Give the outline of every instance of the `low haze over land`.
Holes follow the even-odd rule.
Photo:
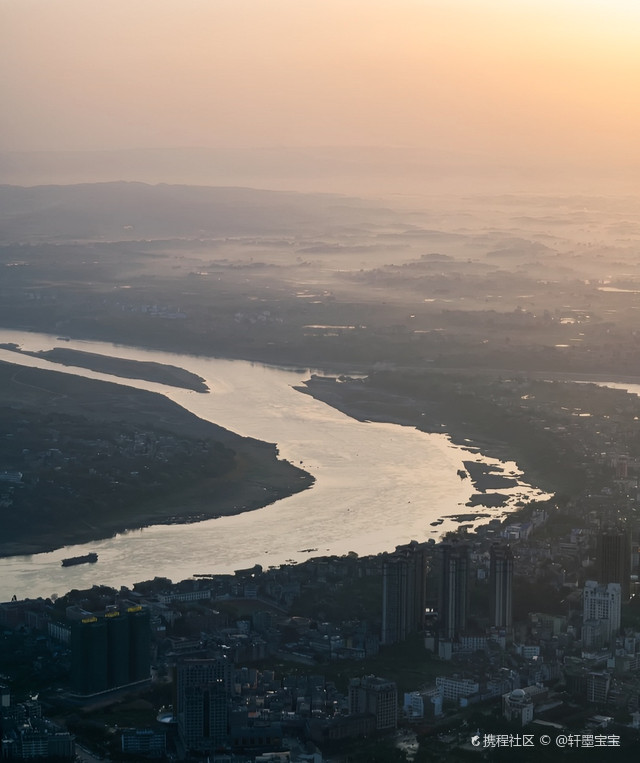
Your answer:
[[[599,374],[639,374],[640,364],[636,351],[639,228],[633,197],[513,195],[430,199],[427,208],[404,208],[345,196],[179,186],[114,183],[79,186],[0,188],[3,213],[0,255],[4,271],[0,320],[3,325],[91,337],[208,354],[353,369],[378,363],[458,368],[471,367]]]

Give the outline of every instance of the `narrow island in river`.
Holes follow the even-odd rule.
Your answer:
[[[28,355],[41,358],[67,366],[79,367],[123,378],[138,379],[191,390],[201,393],[206,393],[208,388],[203,379],[195,374],[177,366],[161,364],[156,362],[133,360],[114,357],[67,348],[56,347],[50,350],[42,350],[37,352],[22,350],[16,343],[0,345],[2,348]]]
[[[3,391],[0,415],[3,435],[0,439],[0,505],[3,532],[0,538],[0,557],[41,552],[111,536],[120,531],[156,524],[192,522],[256,509],[312,486],[312,476],[278,457],[276,445],[237,435],[199,418],[159,394],[57,372],[0,362],[0,387]]]

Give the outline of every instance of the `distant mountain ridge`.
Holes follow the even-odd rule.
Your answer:
[[[332,228],[362,224],[398,222],[392,211],[357,198],[328,194],[307,194],[236,187],[216,187],[160,184],[152,185],[136,182],[108,182],[91,184],[34,186],[28,187],[0,185],[0,241],[136,240],[181,237],[213,238],[222,236],[285,235],[305,229],[320,233]]]

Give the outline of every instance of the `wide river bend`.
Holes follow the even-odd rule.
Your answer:
[[[175,581],[200,573],[225,573],[259,563],[265,567],[330,554],[345,554],[352,550],[361,555],[379,553],[411,540],[438,539],[441,533],[458,525],[453,515],[474,511],[464,506],[474,491],[470,480],[457,476],[464,460],[479,460],[501,466],[505,473],[521,476],[515,463],[502,463],[452,444],[445,434],[427,434],[410,427],[393,424],[360,422],[293,388],[309,378],[309,371],[291,370],[242,361],[197,357],[91,341],[59,341],[55,336],[1,329],[0,343],[15,343],[27,351],[47,350],[57,346],[128,359],[150,361],[182,367],[204,378],[211,392],[204,394],[143,381],[119,378],[0,349],[0,360],[93,378],[161,393],[198,416],[237,433],[277,444],[280,456],[309,472],[317,479],[312,488],[255,511],[192,524],[150,526],[84,545],[68,546],[49,553],[0,559],[0,599],[45,597],[99,584],[117,587],[163,575]],[[97,551],[99,563],[61,568],[61,558]],[[520,482],[518,487],[499,491],[511,495],[511,507],[521,498],[544,497],[539,491]],[[477,508],[479,512],[501,517],[506,509]],[[430,523],[443,519],[438,527]]]

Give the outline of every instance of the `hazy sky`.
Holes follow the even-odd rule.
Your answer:
[[[510,161],[607,166],[640,166],[640,1],[632,0],[106,0],[0,0],[0,150],[279,146],[412,146]]]

